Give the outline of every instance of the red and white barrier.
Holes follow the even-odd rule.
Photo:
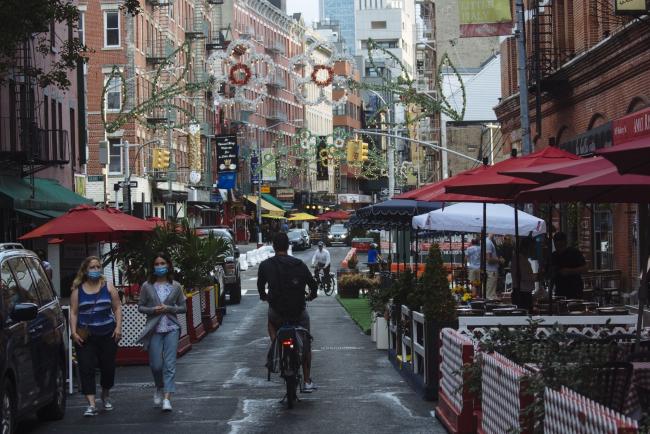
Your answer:
[[[476,422],[473,415],[474,407],[474,397],[469,391],[462,373],[462,369],[465,364],[472,364],[474,357],[474,345],[472,340],[461,334],[456,329],[446,328],[441,332],[440,367],[440,386],[438,392],[438,404],[436,408],[436,416],[445,426],[449,432],[454,433],[470,434],[476,432]]]
[[[548,388],[545,389],[544,402],[545,413],[544,434],[631,434],[639,432],[637,422],[597,403],[563,386],[559,392]]]
[[[198,342],[206,335],[206,331],[202,321],[201,309],[200,294],[198,290],[188,295],[186,300],[187,306],[187,312],[186,317],[188,334],[192,343]]]
[[[205,288],[201,291],[201,314],[204,327],[207,332],[211,332],[215,330],[219,327],[219,321],[217,316],[216,305],[215,301],[216,297],[217,286],[213,284],[213,286]]]

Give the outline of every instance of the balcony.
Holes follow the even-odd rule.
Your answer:
[[[271,88],[273,88],[277,89],[282,88],[286,88],[287,84],[286,79],[280,75],[275,74],[277,75],[272,76],[270,81],[266,84]]]
[[[54,129],[50,130],[40,128],[34,123],[26,128],[21,127],[21,123],[17,122],[16,118],[4,117],[0,119],[0,161],[43,166],[61,165],[69,163],[69,132],[65,130]]]
[[[215,32],[213,29],[213,34],[216,33],[212,38],[207,41],[205,45],[206,51],[221,50],[225,50],[228,46],[230,42],[226,37],[227,29],[223,29]]]
[[[209,32],[208,23],[201,20],[195,20],[193,16],[186,18],[184,25],[185,34],[186,38],[191,40],[202,39],[206,39]]]
[[[286,122],[288,119],[287,114],[281,111],[276,109],[277,110],[270,110],[269,114],[266,115],[266,119],[277,122],[281,121],[282,122]]]
[[[147,0],[147,3],[154,7],[165,7],[172,6],[174,2],[172,1],[174,0]]]
[[[164,62],[171,56],[174,51],[174,45],[172,41],[162,38],[164,39],[157,39],[147,40],[145,52],[146,61],[148,64],[155,65],[160,64]]]
[[[265,50],[270,53],[273,54],[285,54],[286,50],[284,44],[278,41],[274,41],[265,46]]]

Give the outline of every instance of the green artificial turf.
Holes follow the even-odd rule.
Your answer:
[[[366,334],[370,335],[371,315],[371,309],[369,303],[365,297],[355,299],[351,298],[341,298],[337,296],[339,302],[349,314],[353,320],[361,329]]]

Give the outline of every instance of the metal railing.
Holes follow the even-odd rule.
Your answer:
[[[10,159],[38,164],[60,164],[69,162],[69,134],[68,130],[39,128],[34,122],[25,126],[16,117],[1,117],[0,122],[0,152]]]

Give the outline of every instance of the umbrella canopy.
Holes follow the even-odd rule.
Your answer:
[[[644,201],[650,194],[650,176],[646,175],[627,174],[621,175],[615,167],[606,169],[582,176],[571,178],[521,193],[517,198],[523,202],[565,202],[578,201],[586,203],[636,203]]]
[[[477,196],[466,194],[461,194],[447,193],[445,190],[447,185],[457,179],[457,177],[472,173],[479,168],[475,168],[457,175],[453,177],[442,180],[435,183],[429,184],[414,190],[395,196],[394,199],[405,199],[432,202],[482,202],[499,203],[504,201],[503,199],[490,197]]]
[[[386,201],[361,208],[356,211],[354,219],[350,221],[350,225],[364,227],[370,229],[410,229],[411,225],[411,220],[413,216],[440,208],[443,204],[436,202],[427,202],[411,200],[395,199],[391,199]]]
[[[60,238],[66,241],[117,241],[123,234],[134,232],[148,232],[153,230],[155,224],[136,217],[131,216],[113,208],[100,209],[90,205],[82,205],[72,209],[65,214],[48,222],[19,238],[22,240],[38,238]]]
[[[540,184],[530,180],[501,174],[502,172],[549,164],[579,160],[580,157],[565,151],[552,147],[548,147],[540,151],[531,154],[502,161],[491,166],[483,166],[479,169],[453,178],[445,187],[447,193],[467,194],[490,197],[498,197],[506,199],[514,199],[519,192],[534,188]]]
[[[500,174],[505,175],[528,179],[536,182],[540,184],[547,184],[560,181],[572,177],[585,175],[597,171],[613,167],[612,163],[601,157],[590,157],[578,160],[574,160],[558,163],[548,164],[526,168],[499,172]]]
[[[347,220],[351,217],[349,213],[345,211],[340,210],[338,211],[331,211],[321,214],[317,217],[317,220],[321,221],[334,220]]]
[[[413,228],[437,231],[447,231],[471,233],[480,233],[483,228],[483,204],[477,203],[459,203],[434,211],[413,217],[412,222]],[[515,235],[514,208],[504,204],[486,204],[486,232],[503,235],[508,234]],[[519,233],[526,235],[530,233],[534,236],[545,233],[546,227],[544,220],[519,210],[518,215]]]
[[[596,153],[608,160],[616,166],[620,173],[631,173],[645,175],[650,175],[650,139],[646,138],[641,138],[630,142],[608,148],[600,149]]]
[[[290,218],[287,220],[292,221],[306,221],[315,220],[318,218],[308,213],[295,213],[297,214],[292,214]]]

